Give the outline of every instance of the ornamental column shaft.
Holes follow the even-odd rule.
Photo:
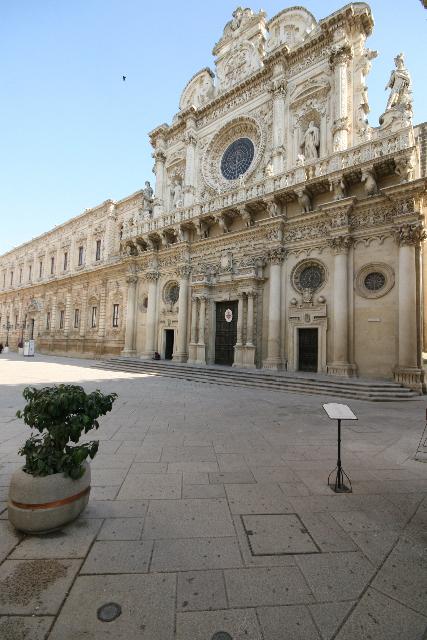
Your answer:
[[[79,334],[81,338],[84,338],[86,333],[86,322],[88,299],[88,288],[86,285],[83,289],[83,294],[81,302],[80,325],[80,329]]]
[[[178,270],[178,274],[180,278],[179,283],[179,297],[178,320],[177,350],[173,358],[175,361],[184,362],[188,359],[187,336],[188,314],[188,297],[189,287],[190,265],[182,265]]]
[[[193,119],[187,123],[189,127],[185,136],[186,150],[186,160],[184,185],[184,206],[191,206],[193,203],[193,198],[195,183],[195,153],[197,141],[195,130],[195,120]]]
[[[152,358],[156,350],[156,321],[157,299],[157,283],[159,276],[158,271],[153,271],[147,272],[146,276],[149,281],[148,292],[148,301],[146,327],[146,339],[145,358]]]
[[[71,290],[67,290],[66,297],[64,325],[64,337],[68,337],[70,331],[71,309],[71,299],[72,297]]]
[[[53,333],[56,328],[57,322],[57,296],[56,291],[52,298],[51,312],[50,327],[50,333]]]
[[[348,63],[352,55],[350,47],[345,45],[333,52],[330,58],[330,65],[334,72],[335,94],[335,119],[333,125],[333,147],[334,151],[345,150],[348,146],[348,72]]]
[[[107,259],[114,254],[116,229],[116,206],[114,202],[109,202],[107,210],[106,233],[105,245],[105,255]]]
[[[243,340],[243,303],[244,301],[243,294],[238,294],[238,302],[237,325],[236,327],[237,331],[236,346],[242,346]]]
[[[206,312],[206,304],[207,298],[204,296],[200,296],[199,323],[198,340],[197,347],[196,364],[206,364],[205,332]]]
[[[122,355],[131,355],[135,354],[135,327],[136,305],[136,291],[138,278],[136,274],[132,274],[127,277],[128,291],[126,312],[125,341],[124,348],[122,351]]]
[[[280,349],[281,323],[281,268],[284,257],[284,250],[281,246],[270,252],[270,272],[269,295],[268,324],[267,358],[263,364],[264,368],[278,369],[281,365]]]
[[[415,248],[414,244],[402,244],[399,249],[399,291],[398,295],[399,323],[399,341],[398,362],[400,367],[417,367],[417,333],[416,310],[416,271]]]
[[[153,154],[155,161],[154,173],[156,177],[155,186],[154,211],[154,216],[160,215],[162,210],[164,201],[165,179],[165,165],[166,157],[161,145]]]
[[[254,319],[254,292],[247,292],[247,321],[246,342],[246,346],[253,347]]]
[[[273,115],[272,129],[273,143],[273,152],[272,156],[273,164],[273,170],[275,175],[282,173],[283,169],[284,130],[285,124],[285,108],[286,86],[286,82],[283,77],[280,76],[272,80],[271,91],[273,98],[273,107],[272,111]]]
[[[195,344],[197,340],[197,298],[193,296],[192,300],[191,323],[191,328],[190,343]]]
[[[107,281],[103,280],[101,285],[100,306],[99,318],[98,331],[98,337],[101,338],[105,337],[106,321],[106,310],[107,288]]]

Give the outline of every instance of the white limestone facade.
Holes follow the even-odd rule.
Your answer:
[[[237,8],[213,50],[215,70],[203,68],[185,85],[173,123],[160,125],[149,134],[153,150],[155,182],[119,202],[109,200],[0,257],[0,341],[15,350],[20,342],[33,336],[38,351],[90,356],[110,354],[150,358],[156,353],[179,362],[232,365],[240,367],[316,371],[336,376],[392,378],[420,392],[424,390],[422,352],[427,350],[427,283],[423,200],[426,193],[426,125],[413,126],[411,81],[402,55],[397,55],[388,86],[388,101],[378,127],[370,126],[366,79],[376,53],[365,46],[374,24],[370,9],[366,3],[353,3],[319,21],[301,6],[285,9],[269,20],[263,11]]]

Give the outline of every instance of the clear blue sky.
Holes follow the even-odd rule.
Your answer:
[[[109,198],[119,199],[141,188],[146,179],[153,180],[151,151],[146,134],[161,122],[169,122],[177,111],[180,93],[191,76],[205,66],[213,66],[211,50],[239,1],[166,0],[149,2],[142,0],[0,0],[0,254]],[[415,122],[427,121],[426,44],[427,12],[418,0],[375,0],[370,3],[376,24],[368,46],[379,51],[368,80],[371,107],[370,122],[375,125],[385,107],[387,94],[384,90],[397,52],[403,51],[413,79]],[[309,0],[304,5],[320,20],[346,3],[327,0]],[[284,0],[266,0],[262,6],[270,18],[288,5]],[[261,6],[250,4],[255,11]]]

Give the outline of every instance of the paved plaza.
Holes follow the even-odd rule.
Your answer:
[[[0,356],[0,544],[0,639],[5,640],[106,640],[210,640],[217,631],[227,632],[233,640],[423,640],[427,626],[427,551],[425,531],[427,508],[427,464],[412,460],[424,426],[426,400],[422,397],[402,402],[378,403],[352,400],[347,402],[360,420],[343,424],[343,464],[354,486],[352,495],[335,495],[325,483],[336,462],[336,424],[328,419],[321,405],[336,398],[204,384],[151,375],[123,373],[93,369],[90,361],[42,356],[24,360],[13,354]],[[100,421],[100,452],[92,463],[92,490],[89,505],[77,522],[46,536],[21,536],[8,524],[6,504],[10,474],[23,463],[17,453],[29,430],[14,414],[23,405],[22,390],[28,384],[51,384],[57,382],[80,383],[88,390],[116,391],[119,395],[112,412]],[[119,603],[122,614],[112,622],[98,621],[97,610],[105,603]]]

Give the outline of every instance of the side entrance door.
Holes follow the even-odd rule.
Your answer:
[[[174,338],[174,330],[169,329],[165,329],[165,359],[170,360],[171,360],[173,356]]]
[[[234,349],[237,339],[237,313],[238,305],[237,301],[216,302],[216,324],[215,347],[215,364],[232,365],[234,361]]]
[[[300,328],[298,331],[298,341],[299,345],[298,358],[298,367],[300,371],[305,371],[318,372],[318,329],[306,328]]]

